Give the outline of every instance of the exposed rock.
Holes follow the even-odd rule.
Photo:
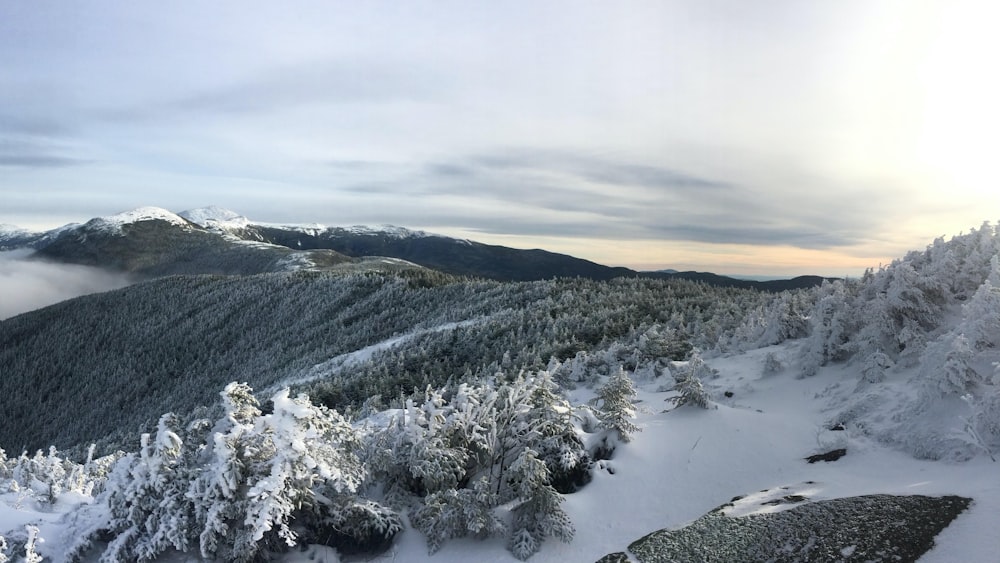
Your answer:
[[[630,563],[630,560],[625,552],[618,552],[610,554],[606,555],[597,561],[596,563]]]
[[[902,563],[915,561],[933,546],[935,536],[970,505],[971,499],[956,496],[936,497],[918,496],[869,495],[812,502],[779,512],[751,514],[739,517],[725,516],[721,506],[682,529],[656,531],[631,544],[628,549],[643,563],[727,561],[732,563],[765,561],[782,562],[805,561],[865,561]]]
[[[847,451],[843,448],[839,448],[825,453],[808,456],[806,459],[810,464],[815,463],[820,461],[829,462],[835,461],[846,455]]]

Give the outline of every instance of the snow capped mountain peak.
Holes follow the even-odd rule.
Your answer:
[[[234,211],[216,206],[207,206],[207,207],[192,209],[180,212],[179,216],[191,222],[206,228],[243,228],[250,224],[250,220],[246,217]]]
[[[28,234],[31,232],[15,225],[5,224],[0,224],[0,236],[9,235],[17,235]]]
[[[144,221],[155,220],[160,220],[180,226],[189,226],[189,222],[177,215],[164,209],[156,207],[141,207],[132,210],[123,212],[109,216],[96,218],[88,223],[88,225],[118,231],[125,225]]]

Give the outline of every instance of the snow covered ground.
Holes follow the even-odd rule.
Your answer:
[[[765,356],[769,351],[781,355],[794,352],[794,343],[706,361],[720,374],[703,382],[716,403],[708,410],[665,402],[673,393],[660,391],[661,381],[639,381],[638,425],[643,429],[628,444],[620,445],[612,459],[598,463],[591,483],[578,492],[565,497],[564,506],[576,528],[576,538],[568,545],[549,538],[531,562],[595,561],[606,554],[625,550],[628,544],[650,532],[667,527],[681,527],[737,496],[784,486],[816,500],[876,493],[938,495],[955,494],[974,498],[972,506],[937,537],[937,546],[920,560],[927,563],[995,561],[1000,550],[1000,535],[996,534],[996,515],[1000,513],[1000,480],[997,466],[985,454],[965,462],[922,461],[874,442],[849,425],[844,431],[827,431],[834,405],[855,388],[856,368],[842,365],[822,368],[816,376],[799,380],[793,370],[761,376]],[[451,563],[474,561],[514,561],[502,538],[449,540],[435,556],[428,555],[423,535],[408,528],[386,554],[365,560]],[[0,531],[21,530],[28,524],[38,525],[46,542],[37,547],[41,554],[56,554],[65,527],[60,514],[80,499],[50,507],[42,505],[22,494],[10,492],[0,496]],[[322,547],[287,556],[287,561],[337,561],[335,553]],[[835,462],[806,463],[805,456],[842,447],[848,454]],[[593,394],[588,388],[572,391],[573,403],[585,402]],[[954,412],[954,425],[961,427],[960,412]],[[190,558],[178,555],[170,560],[185,561]],[[752,512],[744,504],[740,513]]]

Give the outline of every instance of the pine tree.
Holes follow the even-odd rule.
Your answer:
[[[544,463],[537,456],[537,452],[529,448],[525,449],[510,468],[510,480],[514,483],[519,503],[512,509],[513,519],[512,534],[508,542],[508,548],[518,560],[526,560],[538,551],[545,538],[555,537],[568,544],[576,533],[568,516],[560,506],[564,499],[549,483],[549,473]]]
[[[680,393],[676,396],[669,398],[677,407],[687,404],[695,405],[701,408],[708,409],[710,405],[710,400],[703,387],[701,380],[693,374],[689,374],[678,378],[673,390]]]
[[[447,540],[471,534],[478,538],[503,534],[506,530],[504,523],[495,513],[493,508],[497,503],[497,496],[492,492],[488,479],[480,478],[472,489],[448,489],[432,493],[425,498],[420,506],[411,511],[410,516],[411,523],[426,536],[429,554],[437,552]]]
[[[637,393],[632,381],[623,368],[619,367],[618,371],[610,378],[606,384],[597,390],[598,412],[598,417],[606,429],[616,431],[620,440],[627,443],[631,440],[631,434],[642,430],[632,422],[636,413],[632,402]]]
[[[116,561],[127,560],[150,561],[170,547],[180,550],[187,550],[190,509],[185,494],[187,485],[178,475],[182,442],[172,428],[177,418],[169,412],[160,418],[155,439],[151,442],[149,434],[142,434],[139,454],[127,456],[117,463],[108,484],[106,497],[111,516],[109,527],[117,536],[109,545],[102,557],[101,561]]]

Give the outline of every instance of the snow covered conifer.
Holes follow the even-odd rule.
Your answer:
[[[978,375],[970,365],[974,353],[965,335],[960,334],[952,338],[950,348],[946,354],[939,382],[940,389],[947,393],[951,392],[960,395],[964,395],[972,384],[978,379]]]
[[[980,351],[1000,345],[1000,287],[994,286],[990,280],[986,280],[963,307],[964,318],[960,328],[969,339],[969,343],[975,350]]]
[[[885,377],[886,370],[892,367],[892,362],[888,355],[880,351],[877,351],[867,356],[862,367],[862,381],[869,383],[877,383],[883,381]]]
[[[637,394],[632,380],[621,366],[618,371],[610,378],[606,384],[597,390],[598,409],[598,416],[605,428],[616,431],[623,442],[630,442],[632,433],[642,430],[631,421],[636,415],[632,401]]]
[[[534,431],[526,445],[535,449],[550,471],[550,482],[558,491],[566,493],[575,491],[590,480],[591,459],[582,442],[576,434],[572,421],[572,409],[569,403],[558,391],[558,387],[549,372],[543,371],[532,378],[531,382],[533,389],[529,398],[530,409],[526,415],[534,427]]]
[[[109,528],[117,535],[102,556],[102,561],[136,560],[148,562],[170,547],[182,550],[187,548],[188,540],[190,508],[185,496],[187,485],[178,475],[182,442],[172,428],[176,421],[174,414],[168,413],[160,418],[155,439],[151,441],[149,434],[142,434],[139,455],[129,455],[119,461],[109,479],[106,498],[110,512]]]
[[[262,439],[258,441],[259,449],[252,458],[250,487],[247,493],[248,504],[244,524],[249,527],[248,541],[258,545],[275,528],[277,536],[289,546],[295,546],[296,535],[289,525],[295,511],[314,506],[318,502],[315,487],[321,485],[326,498],[355,493],[364,478],[364,469],[355,453],[358,448],[357,437],[349,423],[338,413],[310,403],[304,394],[291,400],[286,389],[273,396],[274,413],[258,418],[255,430]]]
[[[705,409],[709,408],[710,399],[704,389],[701,380],[693,374],[688,373],[678,376],[676,383],[672,389],[680,394],[669,398],[678,407],[687,404],[691,404]]]
[[[451,489],[438,491],[428,495],[420,506],[409,512],[412,525],[426,535],[429,553],[436,553],[446,540],[471,534],[479,538],[505,533],[506,527],[503,522],[495,513],[493,508],[497,503],[497,495],[491,491],[490,482],[485,478],[480,478],[472,489]]]
[[[516,493],[520,503],[512,509],[513,519],[512,533],[508,542],[508,548],[517,559],[526,560],[539,550],[541,543],[548,537],[555,537],[567,543],[572,540],[575,530],[568,516],[559,504],[564,501],[560,494],[549,484],[549,472],[534,450],[526,448],[510,468],[509,479],[516,484]]]

